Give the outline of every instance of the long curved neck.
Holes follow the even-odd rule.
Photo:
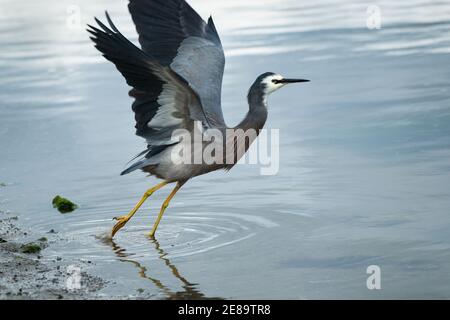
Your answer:
[[[249,110],[245,117],[235,128],[240,129],[246,130],[253,129],[257,131],[257,134],[263,128],[268,116],[267,105],[267,97],[265,93],[257,88],[256,86],[252,86],[249,91],[247,99],[248,97]]]
[[[235,165],[247,151],[258,135],[266,122],[268,113],[267,108],[266,96],[263,90],[261,90],[254,84],[250,89],[248,95],[249,111],[245,117],[234,129],[233,133],[229,138],[228,134],[225,143],[226,143],[225,150],[232,150],[233,153],[226,154],[224,159],[226,164],[225,167],[229,169]],[[237,139],[235,139],[242,136],[243,140]],[[237,143],[238,140],[242,143]]]

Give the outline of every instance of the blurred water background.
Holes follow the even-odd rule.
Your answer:
[[[247,111],[246,91],[258,74],[269,71],[313,80],[309,84],[288,87],[271,96],[267,128],[280,128],[280,172],[274,176],[260,176],[258,166],[238,166],[228,173],[219,172],[193,179],[174,199],[159,228],[158,243],[145,237],[169,189],[156,193],[111,244],[98,239],[113,226],[112,217],[127,213],[145,190],[157,182],[138,172],[120,178],[119,173],[129,159],[144,148],[144,141],[134,135],[134,121],[126,86],[118,71],[94,49],[83,26],[107,9],[120,30],[137,44],[137,38],[125,1],[88,0],[32,1],[0,0],[0,181],[7,185],[0,188],[0,206],[18,215],[22,224],[39,235],[56,229],[59,239],[43,252],[45,260],[58,256],[75,265],[81,259],[94,261],[92,271],[111,281],[102,291],[105,296],[134,295],[140,287],[158,298],[286,298],[290,299],[341,298],[450,298],[450,1],[376,1],[334,0],[320,1],[276,0],[219,1],[193,0],[189,2],[205,19],[212,13],[227,56],[223,95],[224,114],[228,125],[236,125]],[[51,199],[58,193],[80,203],[80,210],[63,216],[51,207]],[[371,265],[381,266],[382,290],[366,289],[366,268]],[[369,5],[377,5],[381,11],[381,29],[371,29],[366,26]],[[72,15],[80,10],[80,25]]]

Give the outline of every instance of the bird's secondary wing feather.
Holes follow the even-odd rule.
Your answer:
[[[90,25],[88,30],[92,35],[91,39],[93,40],[97,49],[103,53],[104,57],[114,63],[125,78],[127,83],[134,88],[130,91],[130,95],[136,99],[133,105],[136,121],[136,134],[147,139],[148,149],[145,156],[147,159],[178,142],[174,140],[173,133],[175,129],[183,129],[192,130],[195,121],[201,121],[205,127],[209,125],[197,93],[193,90],[186,81],[169,67],[161,65],[158,61],[138,48],[123,36],[114,25],[107,13],[107,18],[110,25],[110,29],[97,19],[100,29]]]
[[[211,16],[207,24],[185,0],[130,0],[129,9],[137,30],[142,50],[158,60],[163,66],[168,66],[187,81],[191,87],[199,96],[205,113],[210,124],[215,127],[225,127],[221,105],[221,91],[225,60],[221,43]]]

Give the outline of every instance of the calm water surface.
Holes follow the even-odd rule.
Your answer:
[[[236,125],[246,112],[245,94],[255,77],[266,70],[313,80],[308,84],[286,88],[270,97],[268,128],[280,128],[280,172],[274,176],[259,176],[259,166],[239,166],[228,173],[218,172],[194,179],[175,198],[160,227],[157,243],[145,237],[169,189],[156,193],[111,244],[100,239],[113,226],[112,217],[127,213],[144,191],[157,182],[138,172],[121,178],[118,174],[129,159],[143,148],[145,142],[134,135],[134,121],[125,83],[118,72],[94,50],[83,27],[67,27],[67,7],[74,4],[80,7],[83,25],[108,9],[118,28],[135,42],[137,38],[124,1],[35,1],[0,0],[0,180],[8,185],[0,188],[0,206],[19,215],[22,225],[41,235],[55,228],[58,240],[43,252],[45,260],[59,256],[74,265],[82,259],[95,262],[90,271],[110,281],[102,293],[109,295],[134,295],[140,287],[156,298],[190,297],[195,298],[439,298],[450,298],[450,3],[446,1],[376,1],[382,12],[382,29],[370,31],[366,26],[366,1],[220,1],[191,0],[191,4],[205,17],[213,13],[227,56],[223,95],[225,117],[229,125]],[[51,199],[58,193],[80,203],[80,210],[63,216],[51,208]],[[366,287],[366,267],[377,264],[382,269],[382,290],[369,291]]]

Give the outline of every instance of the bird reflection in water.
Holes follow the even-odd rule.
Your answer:
[[[113,239],[109,238],[102,241],[110,246],[121,262],[126,262],[135,266],[138,270],[139,276],[150,281],[160,290],[164,293],[166,299],[171,300],[181,300],[186,299],[190,300],[201,299],[223,299],[219,297],[206,297],[198,288],[198,284],[192,283],[182,276],[175,265],[167,258],[167,254],[160,246],[159,242],[155,239],[148,240],[153,244],[158,254],[158,258],[168,267],[172,275],[182,283],[183,290],[179,291],[173,291],[161,281],[149,275],[149,272],[147,268],[137,261],[129,259],[130,253],[127,253],[125,249],[119,246]]]

